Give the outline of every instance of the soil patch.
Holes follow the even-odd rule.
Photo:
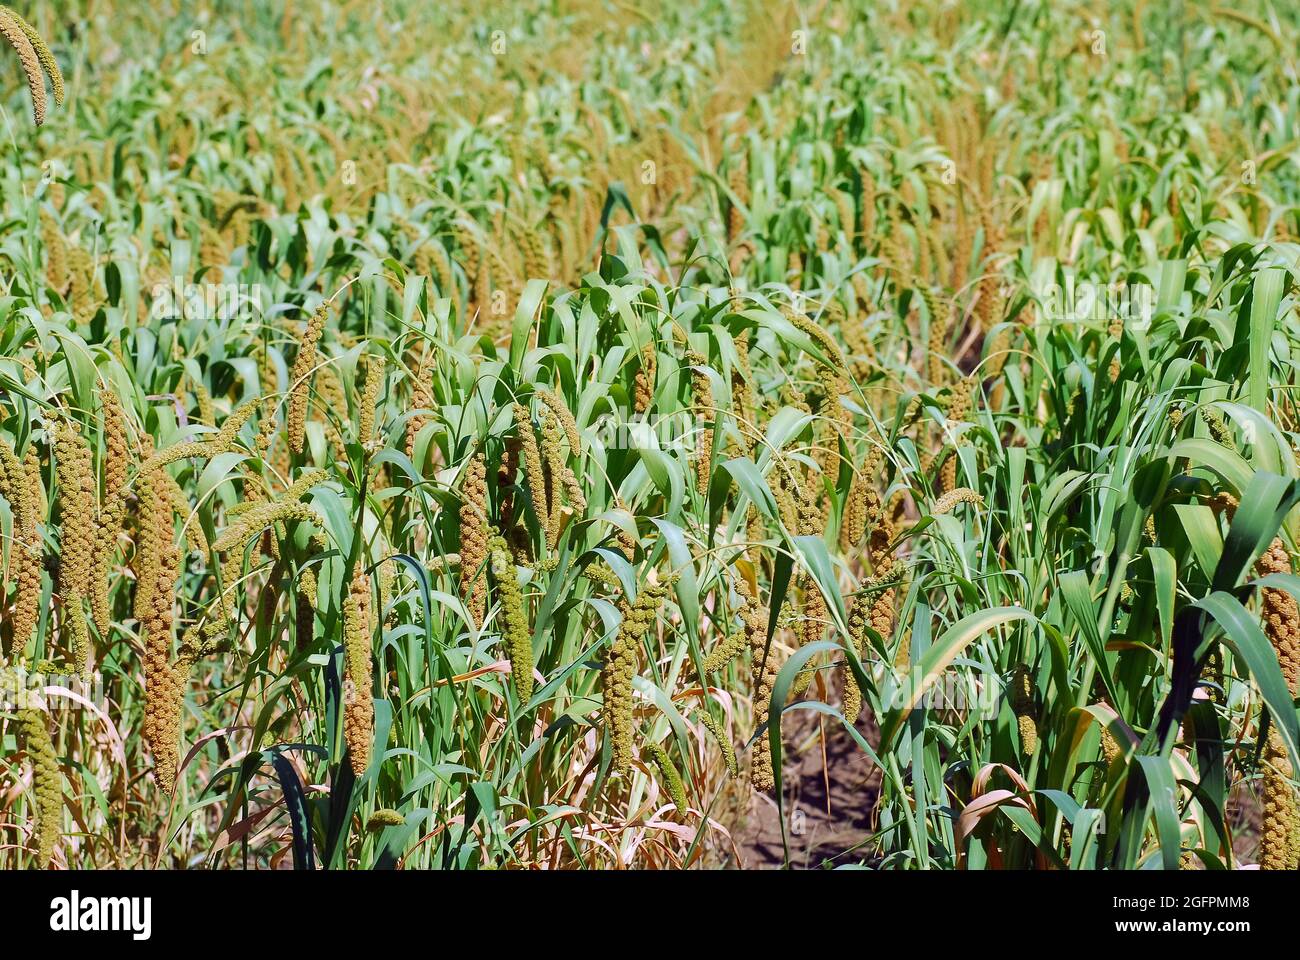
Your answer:
[[[799,869],[828,868],[869,862],[873,852],[866,848],[852,849],[873,831],[873,814],[882,774],[840,724],[828,717],[802,712],[788,715],[782,727],[787,748],[783,760],[783,805],[779,811],[773,796],[752,793],[744,820],[733,828],[741,862],[727,865],[751,869],[780,868],[785,861],[780,818],[785,814],[790,868]],[[857,729],[873,744],[878,736],[874,723],[860,719]]]

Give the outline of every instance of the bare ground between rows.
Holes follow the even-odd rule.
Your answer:
[[[781,827],[782,812],[786,819],[789,866],[796,869],[813,869],[863,862],[869,852],[852,849],[872,832],[871,817],[879,792],[880,772],[837,720],[808,713],[789,713],[782,719],[783,739],[787,746],[783,766],[783,804],[780,812],[772,796],[751,792],[747,806],[731,828],[737,852],[727,857],[724,865],[749,869],[780,868],[785,861]],[[877,739],[875,724],[860,719],[858,728],[871,743]]]
[[[782,725],[788,747],[783,764],[783,803],[780,812],[772,796],[750,791],[743,809],[728,826],[736,849],[724,855],[721,866],[748,869],[778,869],[785,863],[780,816],[785,815],[790,867],[796,869],[823,869],[847,864],[872,863],[869,849],[854,849],[873,833],[872,812],[880,793],[881,773],[840,724],[828,717],[802,713],[785,715]],[[1262,811],[1259,798],[1248,785],[1239,784],[1233,789],[1227,812],[1237,865],[1249,867],[1257,862]],[[874,746],[878,743],[878,727],[869,717],[858,721],[858,731]]]

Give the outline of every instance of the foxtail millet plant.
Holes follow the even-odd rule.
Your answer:
[[[462,485],[459,513],[461,595],[476,627],[482,627],[485,612],[487,594],[486,565],[489,545],[488,498],[485,457],[480,449],[470,456]]]
[[[67,290],[69,279],[66,243],[55,219],[48,211],[42,210],[40,214],[41,242],[46,252],[46,280],[50,288],[62,294]]]
[[[653,583],[643,584],[634,600],[621,602],[622,621],[615,637],[606,652],[601,674],[602,704],[601,713],[605,734],[611,744],[614,770],[625,775],[631,772],[633,749],[633,701],[632,680],[636,674],[642,646],[654,625],[672,582],[669,577]]]
[[[56,98],[61,103],[63,91],[62,79],[57,66],[47,46],[29,25],[6,8],[0,6],[0,33],[18,55],[31,95],[34,124],[39,127],[46,121],[47,96],[42,68],[43,63],[53,65],[53,75],[58,77],[55,87]],[[33,43],[33,36],[42,49],[38,52]]]
[[[88,678],[90,653],[84,601],[89,597],[96,544],[95,503],[95,483],[91,451],[82,438],[79,425],[68,416],[60,414],[53,423],[55,462],[59,489],[60,533],[59,589],[65,627],[77,671],[84,678]]]
[[[174,532],[173,505],[168,493],[164,469],[156,468],[139,475],[136,483],[138,503],[133,564],[136,583],[134,611],[144,647],[145,705],[141,733],[154,758],[156,779],[164,792],[171,793],[174,786],[179,736],[180,699],[183,693],[172,658],[172,650],[176,584],[180,574],[181,559]],[[150,458],[151,444],[146,436],[143,453],[146,460]]]
[[[565,512],[561,492],[566,485],[564,481],[567,468],[561,445],[561,428],[557,419],[550,409],[543,407],[541,414],[541,443],[540,448],[543,466],[543,480],[546,502],[545,542],[548,551],[555,550],[565,517]]]
[[[511,669],[511,679],[521,709],[532,697],[534,661],[531,630],[516,567],[503,538],[494,534],[489,543],[491,567],[499,601],[502,624],[501,631]]]
[[[1295,792],[1291,785],[1295,765],[1275,727],[1270,727],[1260,761],[1263,771],[1263,820],[1260,832],[1260,868],[1270,870],[1296,869],[1297,847],[1295,841],[1298,814]],[[1263,620],[1265,633],[1274,649],[1291,697],[1296,697],[1300,683],[1300,607],[1294,597],[1284,590],[1266,587],[1262,591]],[[1291,561],[1283,540],[1279,537],[1274,539],[1256,563],[1256,571],[1261,576],[1291,572]]]
[[[373,663],[371,649],[371,585],[361,554],[356,560],[344,607],[344,648],[345,670],[344,711],[344,734],[351,770],[357,778],[364,774],[369,765],[374,735],[374,704],[372,698]]]
[[[743,651],[748,648],[749,639],[744,630],[738,630],[728,635],[711,649],[705,659],[703,665],[704,673],[711,673],[719,671]]]
[[[13,9],[6,6],[0,6],[0,14],[14,22],[29,40],[41,66],[50,81],[51,89],[56,106],[62,106],[65,98],[65,82],[59,65],[48,44],[33,26]]]
[[[376,408],[385,379],[386,367],[385,357],[372,355],[367,357],[364,366],[364,388],[359,400],[357,438],[363,448],[367,448],[373,443],[376,424]]]
[[[534,513],[539,527],[549,540],[551,528],[551,522],[549,516],[549,500],[541,452],[535,435],[533,431],[531,415],[527,407],[516,402],[513,407],[515,431],[522,448],[525,472]]]
[[[1027,756],[1033,756],[1037,750],[1039,739],[1032,674],[1026,665],[1020,663],[1013,672],[1010,684],[1011,690],[1012,709],[1016,717],[1022,751]]]
[[[733,778],[739,776],[739,766],[734,746],[723,725],[710,712],[706,706],[702,705],[697,714],[701,723],[713,737],[722,752],[724,763],[729,775]]]
[[[691,428],[697,439],[694,455],[696,468],[696,488],[701,495],[707,495],[710,481],[711,462],[713,457],[713,435],[714,401],[711,382],[704,369],[709,362],[705,356],[693,350],[688,350],[683,361],[690,368],[691,402]]]
[[[418,436],[430,419],[424,411],[433,408],[433,395],[427,382],[430,350],[426,349],[422,354],[419,363],[413,372],[411,402],[412,412],[406,421],[406,443],[405,448],[408,458],[415,459],[415,446]]]
[[[100,636],[107,637],[110,625],[109,581],[126,510],[126,491],[128,476],[128,445],[124,413],[120,400],[111,388],[106,388],[102,393],[104,447],[102,465],[103,486],[95,531],[95,553],[91,587],[92,615]]]
[[[681,776],[664,747],[657,743],[648,743],[647,749],[658,770],[665,791],[677,809],[679,814],[684,814],[687,810],[687,802],[685,789]]]
[[[758,599],[744,580],[737,581],[737,588],[744,602],[741,616],[749,642],[753,698],[752,711],[755,737],[751,745],[750,778],[752,786],[760,792],[769,792],[775,788],[774,768],[770,742],[765,727],[768,722],[773,690],[780,665],[767,637],[768,610]]]
[[[634,389],[633,410],[638,415],[645,415],[651,408],[654,401],[654,394],[657,360],[655,347],[653,343],[648,343],[642,349],[640,355],[640,362],[637,368],[634,380]]]
[[[6,439],[0,438],[0,497],[8,502],[12,521],[12,540],[8,550],[9,569],[14,585],[13,610],[10,620],[11,632],[11,655],[17,656],[23,651],[36,625],[40,600],[41,554],[38,530],[39,475],[34,452],[34,443],[29,445],[28,456],[20,459]],[[0,603],[3,603],[3,592],[9,584],[0,582]]]
[[[36,864],[41,870],[49,865],[58,838],[63,806],[62,776],[58,759],[49,730],[49,714],[43,706],[28,705],[18,710],[16,714],[18,743],[31,761],[33,770],[31,788],[34,800],[33,838],[36,844]]]
[[[329,866],[694,866],[756,856],[744,804],[782,778],[772,759],[825,756],[828,787],[859,770],[845,755],[874,753],[864,826],[826,861],[887,869],[1174,866],[1164,827],[1211,869],[1241,865],[1241,796],[1259,792],[1268,828],[1259,863],[1286,864],[1297,722],[1271,662],[1290,683],[1290,562],[1225,576],[1242,543],[1296,542],[1293,455],[1297,188],[1286,126],[1249,120],[1289,114],[1291,23],[1138,5],[1002,15],[987,3],[772,12],[741,0],[690,11],[698,43],[680,57],[681,9],[647,21],[616,5],[578,32],[564,10],[503,10],[521,100],[483,51],[474,18],[411,7],[398,32],[306,2],[296,19],[337,20],[385,65],[381,82],[358,82],[342,48],[292,30],[295,17],[242,17],[238,39],[160,66],[119,56],[153,28],[148,5],[117,4],[69,42],[60,19],[53,55],[11,14],[58,100],[55,55],[78,63],[78,105],[47,132],[16,129],[6,158],[8,240],[0,361],[0,631],[9,660],[92,651],[121,746],[93,710],[57,711],[48,724],[61,763],[76,764],[75,831],[54,848],[59,865],[276,865],[309,852]],[[374,720],[364,777],[338,776],[346,712],[328,656],[345,634],[356,567],[368,576],[367,639]],[[67,604],[73,501],[54,426],[69,409],[93,468],[91,626]],[[1042,288],[1072,279],[1098,288],[1125,281],[1158,290],[1150,318],[1124,308],[1066,323]],[[20,756],[0,789],[0,866],[29,862],[30,768]],[[707,460],[672,446],[611,443],[602,428],[693,414],[715,446]],[[637,643],[617,643],[642,578],[680,567],[683,592]],[[802,642],[830,639],[782,688],[813,682],[853,728],[772,701],[784,658]],[[905,683],[999,686],[1009,702],[994,714],[889,699]],[[194,304],[160,317],[158,286],[240,289],[239,304]],[[1176,784],[1117,818],[1121,791],[1169,760]],[[1185,28],[1214,40],[1176,50],[1182,71],[1162,70],[1169,49],[1135,37]],[[696,811],[672,812],[652,741],[668,754]],[[1203,665],[1188,674],[1177,629],[1193,614],[1205,625]],[[486,789],[508,807],[506,831],[464,822]],[[785,70],[794,24],[826,41]],[[1242,629],[1257,621],[1274,646],[1243,645],[1208,609]],[[1075,27],[1105,30],[1109,56],[1089,56]],[[436,27],[449,41],[431,64],[419,39]],[[719,782],[743,748],[750,784]],[[357,379],[382,354],[401,375]],[[1034,49],[1015,83],[1003,53]],[[1172,713],[1173,752],[1148,737]],[[1228,494],[1252,506],[1232,517],[1210,499]],[[791,864],[822,839],[789,836]],[[572,47],[566,70],[552,69],[557,38]],[[1238,176],[1243,156],[1258,159],[1255,185]],[[28,105],[28,87],[15,74],[10,104]],[[286,760],[307,793],[303,818]],[[646,69],[626,70],[629,42]],[[235,104],[265,107],[251,124]]]
[[[290,450],[296,454],[302,454],[311,376],[317,364],[318,351],[317,346],[328,318],[328,301],[324,301],[316,309],[307,322],[297,353],[291,375],[288,420],[288,441]]]

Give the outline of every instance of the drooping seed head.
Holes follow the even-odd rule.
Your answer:
[[[5,8],[0,8],[0,33],[18,55],[24,74],[27,80],[32,101],[34,122],[37,127],[45,122],[47,107],[47,98],[39,56],[26,32]]]

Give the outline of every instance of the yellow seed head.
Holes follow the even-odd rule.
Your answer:
[[[656,368],[656,352],[653,343],[645,345],[641,353],[641,361],[635,377],[634,388],[634,412],[641,415],[647,414],[653,404]]]
[[[47,714],[44,709],[27,708],[17,711],[17,735],[18,743],[31,761],[33,768],[32,786],[35,814],[33,826],[33,836],[37,847],[36,862],[38,868],[43,869],[49,865],[58,838],[63,805],[62,780],[58,759],[49,731]]]
[[[89,591],[95,542],[95,482],[90,448],[83,442],[79,426],[69,418],[60,415],[54,425],[54,442],[57,477],[60,489],[61,527],[60,592],[84,597]]]
[[[569,445],[571,457],[580,458],[582,454],[581,439],[575,418],[562,397],[546,387],[538,387],[535,391],[537,396],[554,414],[563,430]]]
[[[564,517],[561,498],[561,489],[566,468],[561,445],[561,431],[559,423],[549,409],[543,409],[541,418],[542,434],[541,452],[544,468],[544,485],[547,502],[546,542],[549,550],[555,550]]]
[[[452,296],[455,291],[450,259],[442,245],[435,242],[429,242],[422,247],[426,259],[427,269],[423,272],[431,277],[436,281],[439,293],[443,296]]]
[[[644,585],[632,603],[624,600],[621,606],[623,617],[618,633],[607,652],[601,674],[601,682],[603,699],[602,720],[613,751],[613,769],[627,776],[631,772],[633,733],[633,707],[632,686],[643,641],[655,623],[659,609],[667,595],[670,581],[666,580],[658,583]]]
[[[1011,677],[1010,690],[1013,712],[1016,714],[1022,749],[1026,756],[1032,756],[1036,751],[1038,743],[1038,733],[1034,695],[1033,678],[1028,667],[1022,664],[1017,666]]]
[[[41,71],[40,58],[31,41],[20,25],[6,9],[0,7],[0,35],[13,47],[19,58],[23,72],[27,80],[32,101],[34,122],[36,126],[43,125],[46,116],[47,101],[44,79]]]
[[[49,286],[62,294],[67,288],[69,280],[66,243],[55,219],[46,210],[42,210],[40,215],[42,244],[46,252],[46,279]]]
[[[163,471],[162,476],[167,498],[173,511],[182,518],[185,538],[191,550],[205,556],[208,552],[207,540],[201,525],[193,516],[192,506],[186,493],[177,480]]]
[[[802,619],[799,624],[800,646],[806,646],[819,641],[825,630],[828,615],[825,599],[815,582],[810,576],[801,577],[802,595]],[[805,668],[796,679],[793,690],[796,695],[801,694],[806,690],[813,676],[813,671]]]
[[[30,42],[40,64],[50,79],[55,105],[63,106],[65,95],[64,79],[59,66],[48,45],[32,25],[10,7],[0,7],[0,13],[12,20],[26,36]]]
[[[1292,760],[1276,728],[1271,728],[1261,759],[1264,772],[1262,789],[1263,823],[1261,828],[1259,861],[1261,869],[1295,869],[1297,853],[1297,803],[1290,782],[1293,772]],[[1300,608],[1291,594],[1279,589],[1265,588],[1262,592],[1262,610],[1264,631],[1273,647],[1290,694],[1295,697],[1300,685]],[[1291,562],[1284,541],[1278,536],[1255,564],[1260,576],[1291,572]]]
[[[191,663],[188,657],[180,656],[175,663],[165,664],[156,671],[152,683],[146,683],[147,702],[152,701],[150,736],[150,748],[154,758],[156,780],[164,794],[171,795],[174,791],[178,770],[179,750],[185,690],[188,682]]]
[[[861,224],[860,233],[869,242],[876,235],[876,185],[873,173],[864,166],[860,171],[862,190]]]
[[[1036,722],[1033,716],[1029,714],[1024,714],[1017,717],[1017,721],[1022,749],[1026,756],[1032,756],[1036,751],[1038,743],[1038,731]]]
[[[280,499],[285,502],[300,501],[309,491],[328,480],[328,472],[322,469],[311,469],[302,472],[298,477],[283,493]]]
[[[1284,678],[1293,696],[1300,691],[1300,610],[1295,599],[1284,590],[1267,588],[1262,591],[1262,614],[1264,630],[1274,648]],[[1274,539],[1255,565],[1260,576],[1291,572],[1291,560],[1281,537]]]
[[[871,623],[872,603],[864,594],[855,597],[849,608],[847,624],[849,631],[849,642],[860,659],[867,650],[867,629]],[[841,671],[843,687],[842,707],[844,716],[851,723],[855,721],[861,712],[862,701],[861,692],[854,675],[846,663]]]
[[[91,253],[77,245],[69,246],[67,255],[69,272],[69,287],[68,296],[74,316],[78,323],[88,322],[94,313],[96,304],[94,290],[96,279],[97,265]]]
[[[930,512],[933,517],[949,513],[960,503],[970,503],[981,507],[984,502],[982,497],[974,491],[967,488],[953,488],[936,500]]]
[[[411,407],[415,410],[427,410],[433,407],[433,395],[427,377],[426,361],[422,360],[414,373],[412,380]],[[407,419],[406,430],[406,452],[409,458],[415,458],[415,444],[419,433],[429,421],[426,413],[414,413]]]
[[[42,551],[38,524],[42,521],[40,471],[34,443],[29,445],[25,458],[20,459],[6,441],[0,439],[0,494],[9,502],[13,521],[13,542],[10,548],[10,563],[16,585],[12,617],[12,654],[20,654],[33,633],[38,618],[41,594]]]
[[[182,441],[148,456],[140,466],[140,474],[148,474],[184,459],[213,457],[231,450],[240,431],[260,405],[259,400],[250,400],[234,410],[226,419],[217,433],[207,440]]]
[[[648,744],[648,750],[659,771],[665,791],[674,804],[679,813],[685,813],[687,809],[687,803],[684,785],[679,772],[673,764],[666,750],[658,743]]]
[[[703,664],[705,674],[719,671],[740,653],[748,647],[749,638],[744,631],[740,630],[728,635],[710,651]]]
[[[860,544],[866,532],[874,490],[874,475],[883,456],[883,448],[877,444],[872,444],[861,469],[854,472],[845,503],[840,533],[840,547],[846,554]]]
[[[87,619],[84,607],[84,598],[76,594],[70,594],[65,597],[63,626],[69,638],[68,645],[79,676],[86,681],[90,679],[90,639]]]
[[[254,399],[245,402],[238,407],[226,418],[214,439],[209,442],[211,449],[207,456],[212,456],[229,451],[233,447],[239,431],[248,423],[261,404],[260,400]]]
[[[358,442],[364,447],[369,447],[374,437],[376,407],[384,380],[386,362],[383,357],[372,357],[367,360],[365,368],[365,379],[363,395],[360,400],[360,408],[358,412]]]
[[[816,463],[821,472],[833,483],[837,481],[841,466],[840,439],[852,434],[852,415],[840,401],[849,391],[849,380],[837,370],[823,366],[818,370],[818,378],[822,385],[823,401],[819,409],[819,418],[817,422]]]
[[[1293,869],[1293,828],[1296,812],[1295,797],[1290,784],[1292,765],[1280,736],[1275,729],[1271,729],[1261,760],[1263,771],[1262,802],[1263,808],[1263,821],[1261,825],[1259,867],[1265,870],[1282,870]]]
[[[1108,728],[1103,728],[1101,736],[1101,744],[1104,761],[1109,767],[1121,753],[1121,748],[1117,740]]]
[[[836,369],[842,370],[844,366],[844,359],[839,346],[826,330],[801,311],[786,306],[781,312],[795,327],[809,337],[814,343],[825,355],[825,359],[831,363]]]
[[[126,504],[124,492],[126,488],[129,458],[124,415],[120,401],[111,389],[107,389],[101,394],[104,420],[103,492],[97,521],[93,580],[91,587],[91,603],[94,621],[101,636],[107,636],[110,625],[108,580],[122,527]]]
[[[862,704],[862,697],[860,688],[854,675],[847,666],[841,671],[842,677],[843,689],[841,707],[844,718],[851,724],[855,723],[861,712]]]
[[[26,549],[22,551],[24,561],[18,575],[19,589],[14,618],[14,633],[25,642],[30,636],[38,620],[44,552],[39,526],[44,520],[44,505],[45,499],[40,464],[35,444],[30,442],[24,458],[25,485],[23,491],[23,524]]]
[[[952,308],[942,303],[938,293],[932,287],[924,287],[920,293],[926,305],[929,318],[929,336],[927,348],[928,377],[931,385],[935,387],[943,384],[947,378],[947,368],[944,364],[943,359],[947,351],[946,345],[949,327],[949,314]]]
[[[399,811],[385,808],[377,810],[367,819],[366,828],[368,832],[378,832],[386,827],[399,826],[405,823],[405,818]]]
[[[491,549],[492,571],[501,605],[503,622],[502,633],[511,666],[512,684],[521,707],[530,700],[534,682],[533,671],[534,663],[531,634],[522,591],[519,584],[515,565],[504,540],[498,536],[493,538]]]
[[[891,586],[877,594],[870,609],[869,620],[871,626],[887,643],[893,635],[895,612],[895,588]],[[907,635],[896,653],[895,664],[905,668],[909,662],[909,644],[910,634]]]
[[[746,601],[742,616],[750,647],[753,693],[753,721],[756,731],[768,722],[773,688],[779,667],[775,650],[768,647],[767,634],[768,611],[746,587],[742,586],[741,591]],[[775,784],[773,762],[769,739],[765,731],[753,744],[750,771],[751,785],[759,792],[773,791]]]
[[[300,652],[306,651],[313,645],[317,588],[316,572],[314,567],[308,566],[302,569],[298,578],[298,588],[295,598],[295,613],[294,620],[296,649]]]
[[[356,777],[363,776],[369,764],[374,733],[374,706],[372,697],[373,671],[370,610],[371,598],[370,581],[359,556],[344,605],[344,642],[346,671],[344,705],[344,730],[351,768]]]
[[[320,515],[312,506],[294,500],[282,499],[277,501],[260,502],[240,515],[237,522],[226,528],[212,545],[212,549],[223,552],[240,549],[254,536],[273,524],[297,521],[308,522],[320,527],[325,525]]]
[[[739,767],[733,743],[720,722],[705,708],[701,708],[697,714],[702,724],[714,738],[722,752],[723,758],[729,776],[736,778],[739,774]]]
[[[60,546],[59,591],[63,604],[63,623],[78,672],[83,677],[89,677],[89,638],[83,600],[90,591],[96,541],[95,510],[95,481],[90,450],[82,440],[78,424],[61,415],[54,425],[56,469],[60,490]]]
[[[744,230],[745,216],[741,205],[748,205],[750,200],[747,153],[742,151],[736,155],[737,163],[728,170],[728,186],[737,201],[730,204],[728,212],[728,235],[733,243],[741,236]]]
[[[212,453],[213,448],[208,441],[182,441],[152,455],[141,465],[140,473],[150,473],[160,468],[182,460],[206,457]]]
[[[464,479],[459,517],[461,566],[460,571],[461,593],[476,626],[482,626],[486,606],[487,584],[484,569],[488,554],[488,541],[486,463],[483,453],[479,451],[470,458]]]
[[[171,655],[176,589],[180,571],[180,553],[176,541],[173,518],[174,505],[165,471],[160,468],[141,475],[138,481],[139,514],[135,556],[136,590],[134,610],[144,645],[145,687],[145,712],[141,732],[154,757],[156,778],[164,792],[170,794],[174,787],[178,749],[182,700],[189,667],[172,662]],[[146,437],[145,458],[149,456],[149,442]]]
[[[307,322],[295,361],[290,380],[290,399],[288,419],[288,436],[290,449],[296,454],[301,454],[303,447],[309,391],[309,383],[312,372],[317,364],[317,345],[323,332],[328,313],[327,303],[323,302]]]
[[[514,419],[517,437],[521,444],[531,500],[539,526],[549,534],[548,509],[548,498],[541,453],[532,429],[531,416],[527,408],[517,402],[514,406]]]
[[[197,419],[201,423],[209,425],[215,424],[215,414],[212,396],[206,385],[198,379],[192,379],[190,385],[196,401],[198,409]]]
[[[707,366],[707,358],[694,351],[688,351],[685,357],[685,363],[692,367],[691,380],[693,426],[698,435],[698,445],[696,453],[696,467],[697,489],[700,494],[707,495],[710,483],[713,452],[713,431],[714,401],[710,378],[701,368]]]

